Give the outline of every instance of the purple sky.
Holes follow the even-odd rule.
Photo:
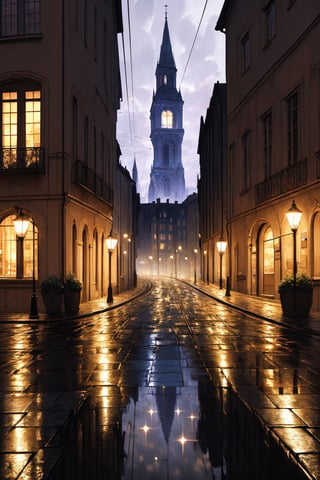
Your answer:
[[[138,188],[142,202],[146,202],[153,156],[152,144],[150,138],[150,121],[149,117],[153,91],[155,87],[155,70],[160,51],[164,22],[164,8],[165,2],[157,0],[122,0],[125,50],[127,72],[128,100],[124,69],[122,39],[119,43],[123,97],[121,108],[118,114],[117,136],[122,153],[121,162],[131,174],[134,156],[137,162],[139,182]],[[215,81],[225,82],[225,41],[224,34],[215,31],[215,25],[223,4],[223,0],[208,0],[205,12],[193,51],[183,78],[182,78],[206,1],[202,0],[171,0],[168,4],[168,22],[171,41],[177,70],[177,88],[181,90],[184,106],[183,117],[185,134],[182,146],[182,160],[185,171],[185,179],[189,194],[196,190],[197,176],[199,172],[199,161],[197,150],[200,120],[201,115],[205,117]],[[128,19],[128,4],[129,2],[131,37],[132,65],[131,70]],[[128,102],[130,113],[129,123]]]

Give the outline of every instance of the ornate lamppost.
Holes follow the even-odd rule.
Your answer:
[[[113,303],[112,280],[111,282],[111,266],[112,254],[116,247],[117,243],[117,239],[112,236],[112,233],[110,233],[106,240],[107,247],[109,255],[109,282],[107,299],[107,303]]]
[[[32,319],[39,319],[38,310],[37,299],[35,283],[35,224],[33,219],[31,216],[32,230],[33,228],[32,245],[32,293],[31,298],[29,318]],[[30,219],[22,213],[21,208],[19,210],[13,223],[14,223],[15,231],[18,238],[22,241],[25,237],[30,223]],[[21,248],[22,252],[23,252],[23,247]]]
[[[177,254],[182,250],[182,246],[180,244],[175,250],[175,278],[177,278]]]
[[[198,249],[194,248],[194,284],[196,284],[197,279],[196,270],[196,266]]]
[[[301,220],[302,212],[296,205],[294,199],[292,204],[286,214],[289,225],[293,234],[293,298],[294,312],[296,309],[296,287],[297,265],[296,239],[296,234]]]
[[[219,288],[222,289],[222,258],[227,246],[227,242],[223,240],[222,236],[218,242],[216,242],[217,248],[220,258],[220,269],[219,284]]]

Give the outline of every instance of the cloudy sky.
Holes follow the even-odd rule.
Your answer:
[[[122,154],[121,162],[131,173],[134,156],[137,162],[139,182],[138,188],[142,202],[146,202],[153,156],[152,144],[150,138],[150,121],[149,117],[153,91],[155,87],[155,71],[160,52],[164,24],[165,10],[164,5],[168,2],[168,24],[173,52],[177,69],[177,88],[181,90],[184,106],[183,117],[185,134],[182,146],[182,160],[185,171],[186,185],[190,193],[196,191],[197,175],[199,171],[199,161],[197,150],[200,120],[201,115],[205,117],[215,81],[225,82],[225,35],[214,30],[224,0],[171,0],[167,2],[162,0],[122,0],[124,31],[124,52],[121,38],[119,44],[122,80],[123,99],[118,116],[117,134]],[[192,47],[205,5],[206,7],[193,49],[190,57]],[[128,23],[128,9],[130,16],[130,27]],[[124,67],[124,56],[126,61],[126,71]]]

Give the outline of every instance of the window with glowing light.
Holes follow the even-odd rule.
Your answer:
[[[320,250],[318,246],[320,245],[320,213],[317,213],[315,217],[314,223],[313,234],[313,240],[314,268],[313,267],[314,273],[314,277],[316,278],[320,278]]]
[[[27,89],[23,87],[18,88],[10,88],[2,89],[1,94],[1,124],[2,168],[6,169],[19,166],[22,166],[27,168],[36,165],[40,160],[41,132],[41,90]]]
[[[172,128],[173,126],[173,113],[169,110],[165,110],[167,111],[163,111],[161,115],[161,127],[164,128]]]
[[[0,279],[32,279],[33,271],[33,251],[34,255],[35,278],[37,279],[38,275],[38,230],[35,224],[34,229],[34,235],[31,217],[30,220],[29,226],[24,238],[19,238],[17,237],[14,225],[15,215],[11,215],[3,219],[0,224]]]
[[[274,274],[274,249],[273,236],[273,232],[271,228],[267,228],[264,235],[264,260],[263,262],[264,274]]]

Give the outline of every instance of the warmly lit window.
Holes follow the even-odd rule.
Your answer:
[[[2,147],[2,156],[3,168],[8,168],[16,165],[17,161],[21,163],[26,167],[29,167],[38,162],[40,157],[41,133],[41,94],[40,90],[33,90],[17,89],[10,91],[2,91],[1,98],[1,113],[2,135],[1,139]]]
[[[1,36],[4,37],[8,36],[27,35],[40,33],[40,0],[1,0]]]
[[[271,229],[272,228],[267,228],[264,235],[264,259],[263,264],[264,274],[274,274],[274,250],[273,233]]]
[[[314,262],[314,266],[313,271],[314,269],[314,277],[319,278],[320,278],[320,251],[319,247],[320,243],[320,213],[317,213],[315,217],[314,223],[313,238],[313,248]]]
[[[272,168],[272,114],[268,113],[263,119],[263,148],[264,166],[264,170],[265,178],[269,178],[271,176]]]
[[[295,164],[298,160],[298,95],[296,92],[287,99],[287,125],[288,131],[287,135],[288,141],[288,166]]]
[[[242,67],[243,71],[250,67],[250,63],[251,65],[250,52],[250,42],[249,33],[247,33],[243,38],[241,42],[242,52]]]
[[[26,234],[23,238],[17,237],[14,225],[15,215],[12,215],[5,218],[0,224],[0,278],[6,278],[17,279],[15,278],[31,279],[33,274],[33,251],[35,256],[34,260],[35,274],[36,279],[38,275],[37,271],[38,259],[38,230],[35,224],[34,229],[34,238],[33,235],[33,227],[31,218]]]
[[[161,117],[161,127],[164,128],[172,128],[173,126],[173,114],[171,111],[167,110],[168,111],[163,111]]]

